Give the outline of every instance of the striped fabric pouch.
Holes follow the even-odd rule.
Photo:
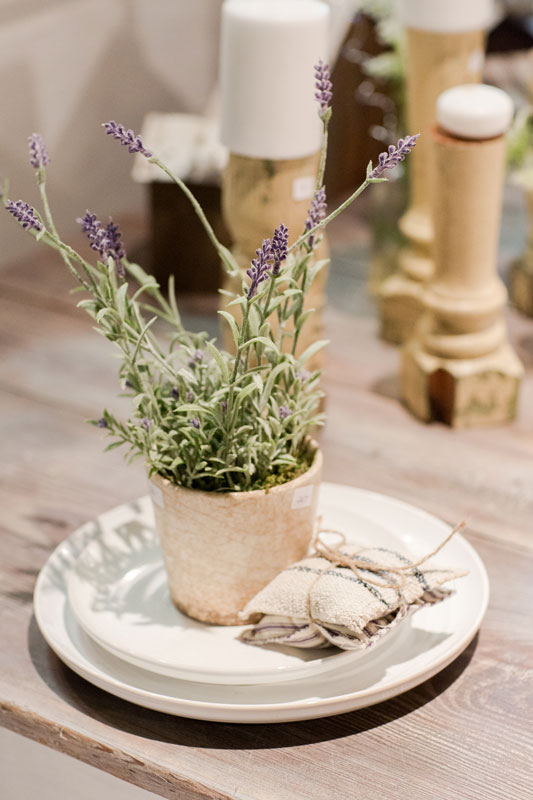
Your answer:
[[[411,562],[400,553],[383,548],[359,549],[354,545],[340,547],[338,553],[362,563],[368,563],[368,570],[360,566],[355,572],[348,566],[337,566],[317,552],[283,571],[255,596],[242,611],[243,619],[253,615],[263,615],[258,623],[240,634],[244,642],[256,645],[280,644],[303,648],[324,648],[333,645],[345,650],[366,649],[391,631],[398,622],[422,607],[439,602],[452,594],[452,589],[442,587],[447,583],[468,573],[461,570],[437,567],[430,560],[422,566],[410,566]],[[388,569],[403,568],[402,573],[388,571]]]

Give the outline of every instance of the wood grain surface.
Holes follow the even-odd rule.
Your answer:
[[[0,724],[169,799],[323,800],[333,792],[338,799],[446,800],[450,798],[530,800],[532,782],[533,654],[533,322],[509,311],[511,338],[527,369],[517,422],[503,428],[454,432],[440,425],[424,426],[414,420],[398,401],[398,351],[376,339],[377,324],[362,296],[363,283],[347,273],[359,228],[349,216],[329,237],[338,244],[330,289],[334,299],[327,316],[330,340],[326,380],[329,420],[322,437],[326,479],[377,490],[410,501],[453,523],[464,518],[469,522],[467,536],[486,563],[491,581],[491,604],[480,633],[466,651],[443,672],[406,694],[368,709],[322,720],[276,725],[231,725],[182,719],[139,708],[95,688],[65,667],[45,644],[32,615],[32,593],[38,571],[54,547],[82,522],[147,490],[142,467],[126,467],[117,451],[104,455],[101,434],[84,423],[105,405],[120,410],[121,401],[114,400],[117,365],[106,342],[92,332],[90,322],[68,296],[69,278],[57,262],[36,249],[34,259],[0,271],[0,500],[2,511],[0,519]],[[334,298],[353,290],[353,314]]]

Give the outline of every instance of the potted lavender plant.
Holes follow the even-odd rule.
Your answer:
[[[105,430],[111,440],[107,449],[125,445],[129,459],[141,456],[147,465],[158,528],[173,600],[180,609],[197,619],[220,624],[233,624],[244,605],[279,572],[304,556],[312,537],[322,462],[320,451],[309,435],[321,422],[319,372],[306,372],[307,360],[326,343],[318,340],[297,356],[298,336],[310,313],[303,310],[306,292],[323,264],[312,259],[323,228],[370,184],[382,180],[383,171],[401,161],[414,145],[417,137],[408,137],[381,155],[377,167],[368,166],[366,181],[340,206],[326,217],[324,174],[331,91],[328,66],[321,63],[316,67],[318,111],[324,127],[324,143],[314,199],[304,231],[290,246],[288,229],[282,224],[261,244],[238,293],[227,300],[241,309],[237,319],[226,309],[218,312],[231,329],[235,352],[223,352],[206,333],[192,333],[183,327],[170,280],[167,300],[155,279],[127,259],[118,226],[110,219],[106,225],[88,211],[79,221],[97,257],[93,265],[60,238],[50,211],[46,190],[47,151],[40,134],[30,136],[30,162],[35,169],[43,206],[43,216],[23,201],[4,200],[7,209],[30,235],[57,251],[87,297],[78,303],[95,321],[101,333],[118,348],[121,360],[119,375],[121,389],[131,397],[133,410],[129,419],[121,420],[108,411],[92,423]],[[234,276],[241,274],[229,250],[218,241],[199,204],[182,181],[146,148],[141,138],[113,121],[104,125],[106,132],[134,153],[140,153],[161,168],[187,195],[228,272]],[[163,323],[168,333],[164,344],[154,328]]]

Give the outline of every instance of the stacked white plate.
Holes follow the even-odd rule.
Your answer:
[[[482,561],[462,536],[456,535],[438,557],[440,563],[469,570],[469,575],[456,582],[454,595],[441,604],[425,608],[400,624],[376,646],[360,652],[344,652],[334,649],[311,651],[285,647],[258,648],[239,641],[242,628],[204,625],[184,616],[172,604],[155,531],[151,503],[148,497],[114,509],[76,531],[55,550],[38,577],[34,599],[36,619],[45,639],[60,658],[79,675],[108,692],[142,706],[172,714],[199,719],[246,723],[282,722],[320,717],[365,707],[402,693],[436,674],[462,652],[478,630],[488,603],[488,580]],[[342,485],[322,484],[319,510],[325,526],[344,531],[349,541],[399,550],[415,558],[435,548],[450,530],[448,526],[431,515],[395,499]]]

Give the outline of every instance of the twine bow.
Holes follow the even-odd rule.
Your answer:
[[[330,547],[320,539],[321,534],[326,533],[337,535],[341,540],[339,547],[346,543],[346,538],[343,533],[334,529],[322,528],[321,522],[323,518],[319,517],[316,531],[313,540],[314,552],[311,553],[311,557],[316,556],[324,558],[329,562],[326,566],[316,577],[309,588],[307,599],[307,610],[310,621],[316,623],[311,611],[311,598],[312,592],[318,582],[331,567],[344,567],[350,569],[359,580],[372,585],[395,590],[401,599],[400,614],[405,612],[406,604],[401,591],[407,580],[408,572],[415,569],[435,556],[452,538],[456,534],[466,526],[466,522],[463,521],[456,525],[436,548],[418,560],[407,564],[398,566],[372,561],[356,556],[352,557],[339,550]],[[374,581],[368,576],[369,572],[377,575],[385,573],[398,579],[394,582],[384,583],[383,580]],[[367,573],[364,578],[360,575],[362,569]]]

